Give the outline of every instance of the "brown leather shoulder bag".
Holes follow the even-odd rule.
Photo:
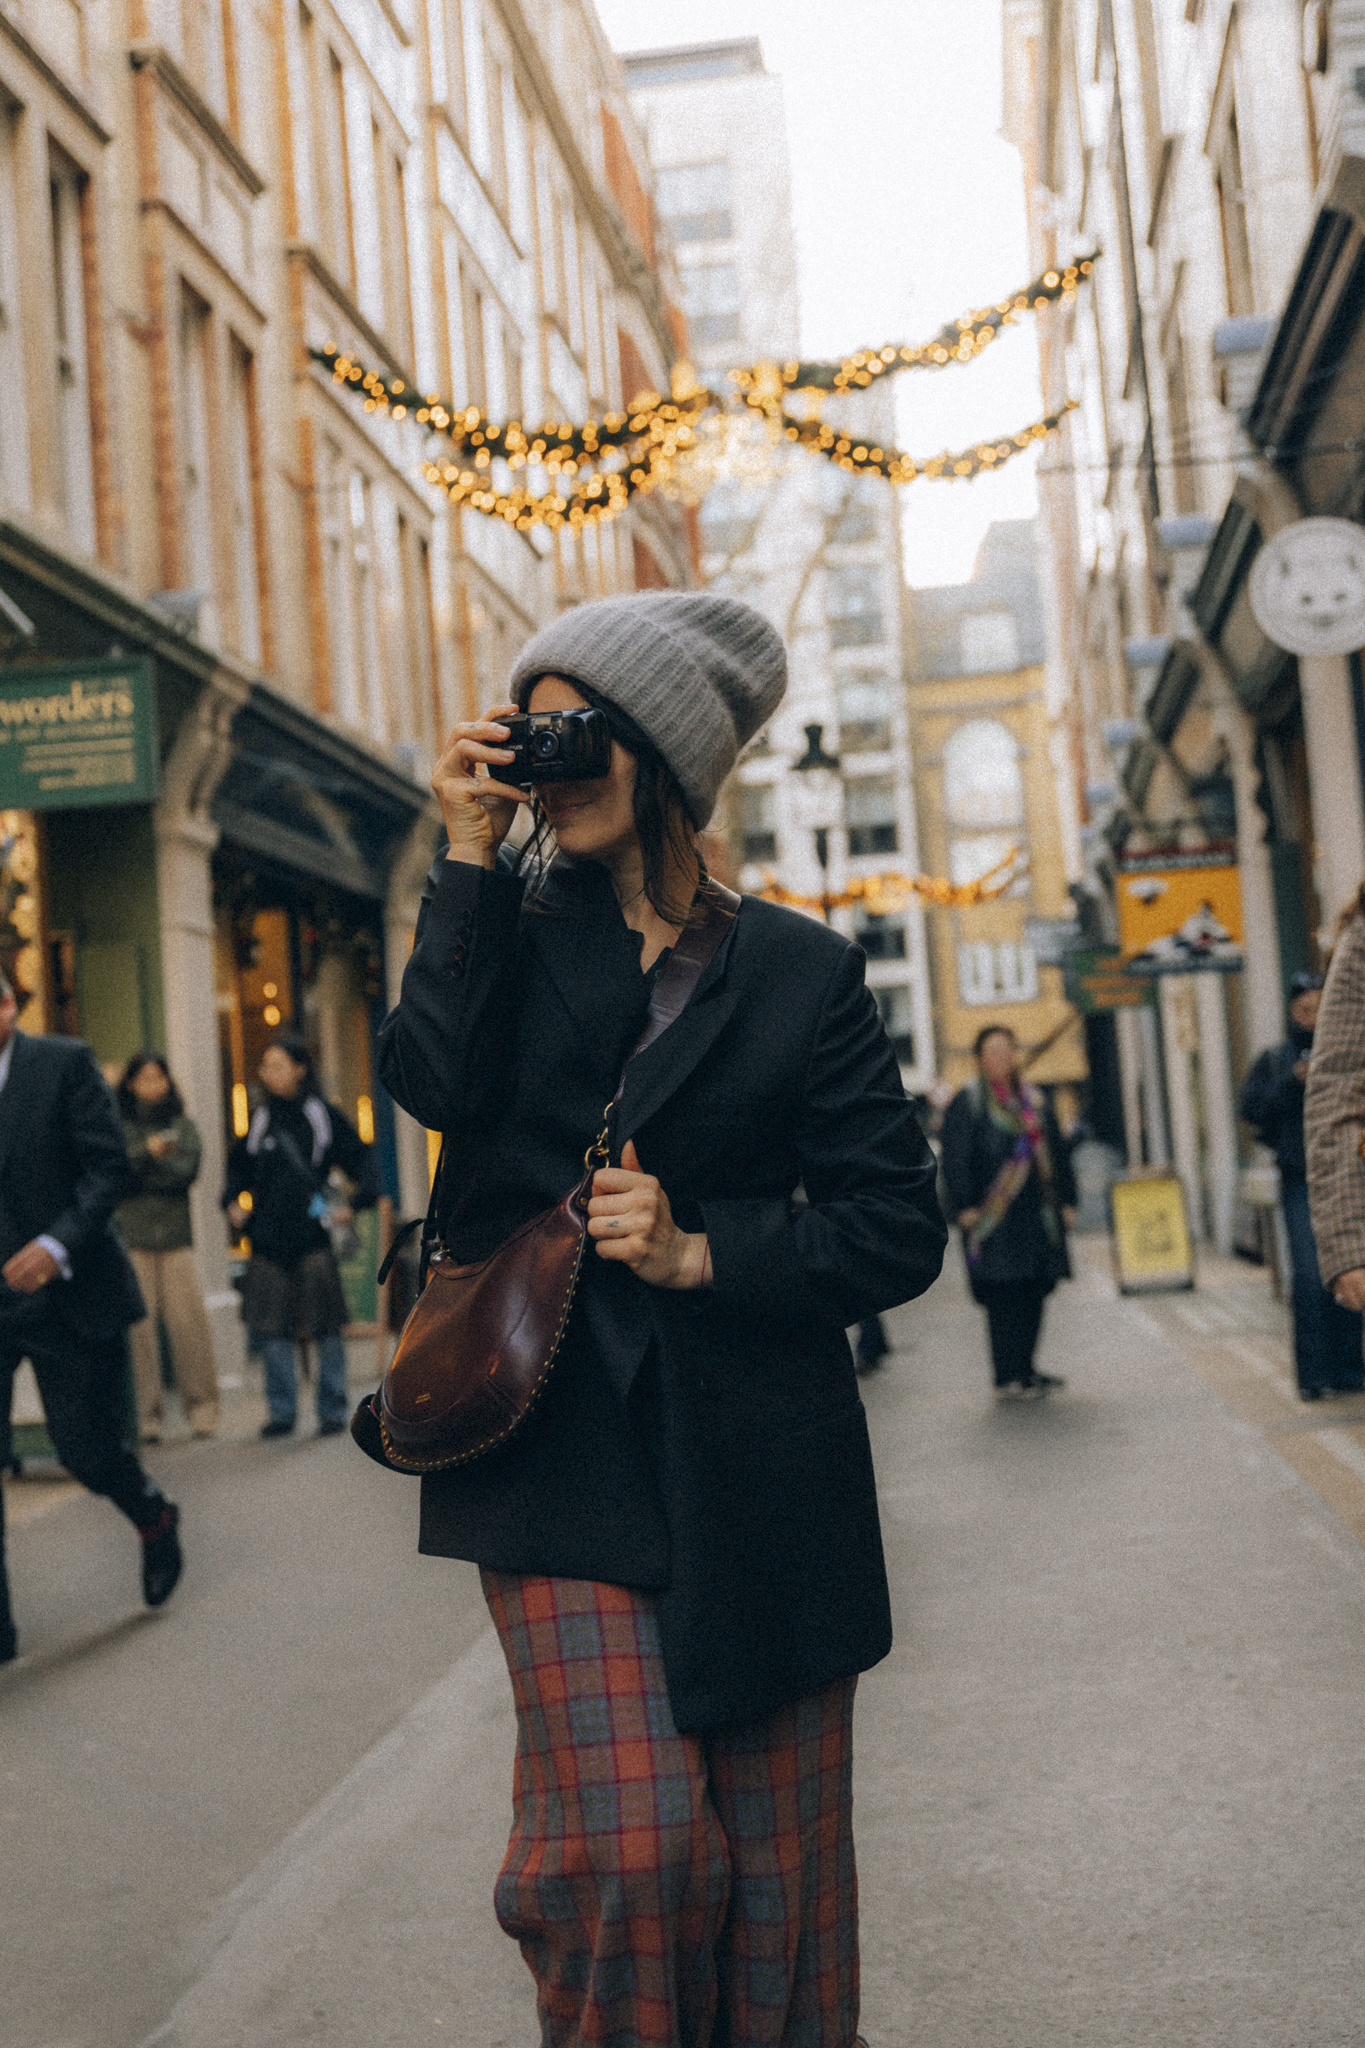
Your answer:
[[[401,1333],[394,1356],[373,1405],[388,1465],[408,1473],[433,1473],[468,1464],[508,1441],[533,1411],[560,1353],[587,1245],[587,1205],[595,1172],[608,1162],[610,1119],[625,1086],[624,1072],[601,1133],[585,1155],[583,1177],[557,1205],[524,1225],[483,1261],[459,1265],[437,1244],[430,1258],[427,1281]],[[701,890],[702,920],[684,929],[654,984],[646,1025],[629,1058],[650,1046],[683,1011],[739,908],[739,896],[708,878]]]

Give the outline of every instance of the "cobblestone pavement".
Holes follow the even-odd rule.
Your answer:
[[[962,1289],[957,1251],[931,1296],[890,1318],[896,1353],[866,1385],[897,1611],[897,1647],[859,1689],[857,1794],[864,1942],[864,2032],[881,2048],[1361,2048],[1365,1991],[1357,1903],[1365,1870],[1365,1401],[1301,1407],[1288,1374],[1286,1316],[1259,1272],[1206,1261],[1194,1295],[1119,1301],[1094,1239],[1047,1311],[1045,1359],[1069,1384],[1044,1404],[996,1408],[989,1394],[982,1319]],[[13,1886],[0,1982],[0,2043],[14,2048],[280,2048],[313,2040],[344,2048],[455,2041],[465,2048],[532,2048],[536,2035],[528,1975],[491,1918],[490,1888],[506,1831],[513,1731],[505,1680],[470,1571],[414,1557],[415,1494],[336,1443],[257,1444],[246,1389],[235,1440],[152,1453],[186,1508],[190,1569],[170,1609],[149,1618],[136,1606],[124,1533],[101,1503],[68,1497],[15,1530],[14,1574],[30,1657],[0,1677],[0,1829]]]

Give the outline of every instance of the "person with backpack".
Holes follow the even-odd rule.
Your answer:
[[[264,1095],[245,1134],[229,1155],[223,1205],[233,1229],[248,1238],[252,1249],[243,1287],[242,1317],[263,1358],[268,1418],[260,1433],[266,1439],[291,1435],[297,1423],[295,1339],[306,1334],[318,1344],[317,1417],[319,1435],[335,1435],[345,1428],[348,1415],[343,1328],[348,1316],[331,1233],[349,1225],[355,1211],[374,1206],[378,1191],[372,1147],[364,1143],[339,1109],[323,1099],[305,1040],[294,1034],[281,1034],[267,1047],[259,1069]],[[337,1167],[355,1186],[350,1201],[337,1201],[330,1178]]]

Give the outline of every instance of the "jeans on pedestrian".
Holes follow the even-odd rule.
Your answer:
[[[1306,1183],[1286,1178],[1282,1185],[1282,1203],[1292,1262],[1292,1296],[1296,1370],[1300,1390],[1360,1390],[1365,1384],[1365,1362],[1362,1357],[1362,1316],[1340,1306],[1321,1280]]]
[[[262,1340],[265,1392],[271,1422],[294,1426],[297,1407],[295,1343],[290,1338],[268,1337]],[[338,1332],[315,1339],[317,1351],[317,1420],[323,1425],[346,1421],[347,1414],[346,1363],[344,1340]]]

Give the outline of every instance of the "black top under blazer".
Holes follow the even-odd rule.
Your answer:
[[[146,1309],[126,1252],[111,1226],[111,1216],[132,1179],[120,1117],[89,1046],[74,1038],[14,1034],[8,1082],[0,1095],[0,1264],[39,1235],[49,1235],[62,1245],[70,1258],[71,1279],[54,1278],[37,1296],[18,1297],[0,1281],[0,1339],[8,1322],[20,1317],[26,1329],[40,1310],[77,1339],[111,1338],[145,1316]]]
[[[654,1289],[615,1263],[587,1257],[566,1351],[535,1414],[506,1449],[461,1470],[423,1477],[420,1549],[505,1570],[603,1580],[656,1592],[670,1703],[684,1733],[750,1720],[880,1660],[891,1646],[890,1613],[868,1436],[845,1326],[920,1294],[939,1275],[946,1235],[934,1192],[934,1164],[864,979],[862,953],[832,929],[747,897],[683,1013],[629,1068],[612,1138],[613,1160],[633,1137],[643,1169],[658,1176],[680,1228],[708,1233],[715,1285],[695,1292]],[[574,1185],[648,1009],[638,935],[627,930],[602,867],[559,859],[533,907],[504,855],[496,872],[438,857],[430,873],[399,1004],[380,1031],[380,1073],[397,1102],[447,1142],[439,1234],[458,1260],[479,1258]]]

